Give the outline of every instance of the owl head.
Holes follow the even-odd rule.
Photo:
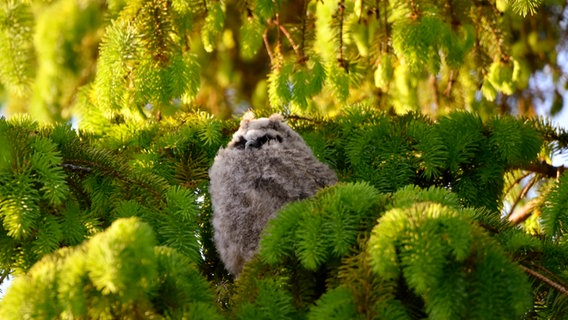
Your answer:
[[[254,114],[247,112],[243,117],[238,131],[234,133],[232,141],[228,144],[228,148],[251,150],[266,148],[273,146],[301,141],[301,137],[283,122],[283,117],[277,114],[273,114],[268,118],[264,118],[254,119]]]

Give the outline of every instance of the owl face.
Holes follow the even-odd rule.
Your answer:
[[[282,117],[278,115],[274,115],[269,118],[251,119],[244,118],[238,131],[234,134],[231,142],[229,143],[228,148],[233,148],[247,150],[251,150],[260,149],[266,146],[270,146],[283,143],[284,141],[291,142],[296,139],[296,134],[286,124],[282,122]]]

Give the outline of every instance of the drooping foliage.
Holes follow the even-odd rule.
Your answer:
[[[59,120],[82,116],[84,126],[93,130],[130,120],[158,119],[195,103],[206,106],[214,114],[227,117],[234,111],[249,107],[305,114],[340,110],[346,103],[363,102],[401,113],[412,111],[444,113],[457,108],[488,114],[512,112],[531,115],[541,103],[554,114],[562,110],[562,88],[567,71],[563,64],[566,48],[565,2],[560,0],[468,1],[445,0],[377,1],[250,0],[244,1],[191,1],[168,0],[136,1],[60,0],[47,2],[10,0],[3,3],[0,18],[0,79],[5,89],[9,113],[32,112],[37,119]],[[536,79],[560,79],[547,88],[541,88]]]

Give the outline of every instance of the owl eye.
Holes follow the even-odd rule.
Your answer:
[[[245,149],[247,144],[247,141],[242,135],[239,139],[233,146],[238,149]]]
[[[258,149],[262,147],[262,146],[270,141],[278,141],[278,143],[282,143],[283,139],[282,137],[278,135],[274,136],[267,134],[262,136],[261,136],[254,140],[248,141],[245,144],[245,149],[257,148]]]

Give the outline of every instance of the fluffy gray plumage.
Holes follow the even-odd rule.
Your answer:
[[[273,217],[282,206],[289,202],[310,197],[320,188],[337,183],[336,174],[326,165],[318,161],[302,138],[283,122],[281,115],[274,115],[269,118],[253,119],[251,115],[245,115],[238,130],[226,148],[220,149],[209,172],[210,178],[210,192],[213,208],[213,221],[215,245],[227,270],[234,275],[238,275],[247,261],[251,259],[257,250],[260,235],[268,220]]]

